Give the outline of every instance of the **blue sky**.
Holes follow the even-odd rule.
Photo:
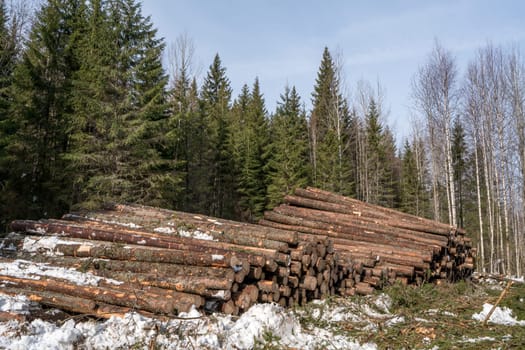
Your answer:
[[[385,91],[385,108],[389,111],[387,121],[400,139],[409,134],[411,81],[419,66],[423,65],[436,39],[456,57],[461,74],[478,49],[490,42],[496,45],[517,45],[525,51],[525,1],[516,0],[412,1],[361,1],[221,0],[143,0],[143,15],[150,15],[154,24],[168,44],[184,33],[194,41],[196,66],[200,68],[200,77],[204,76],[215,54],[219,53],[236,96],[243,84],[252,85],[255,77],[259,78],[268,110],[272,112],[286,84],[295,86],[308,108],[323,49],[326,45],[332,53],[340,52],[343,58],[346,85],[350,96],[355,90],[357,81],[364,79],[375,85],[378,81]]]

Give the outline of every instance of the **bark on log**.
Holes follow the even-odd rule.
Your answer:
[[[320,200],[346,207],[361,216],[366,216],[375,217],[379,219],[387,219],[393,216],[402,219],[398,222],[390,222],[391,225],[400,225],[397,227],[406,227],[414,229],[417,228],[422,230],[422,232],[429,232],[441,235],[447,236],[454,232],[462,234],[467,233],[462,229],[453,227],[439,222],[400,212],[389,208],[373,205],[350,198],[316,188],[309,187],[306,189],[297,189],[295,194],[307,198]]]
[[[150,286],[173,290],[178,292],[182,292],[196,294],[210,298],[215,298],[228,301],[231,297],[231,288],[234,281],[231,281],[203,276],[184,276],[160,277],[150,274],[145,274],[121,272],[104,271],[97,274],[104,277],[114,279],[124,282],[146,286]]]
[[[204,252],[209,254],[220,255],[229,253],[236,256],[241,259],[246,259],[252,264],[260,264],[260,257],[286,264],[288,261],[285,255],[274,250],[254,247],[245,247],[232,244],[202,240],[196,240],[183,237],[160,237],[151,233],[129,234],[117,230],[111,231],[73,225],[67,222],[47,221],[16,220],[11,223],[12,230],[21,231],[25,231],[33,233],[50,233],[72,238],[89,239],[109,242],[140,245],[159,248],[197,252]]]
[[[122,290],[97,287],[77,285],[73,283],[50,278],[48,277],[45,281],[41,280],[23,279],[4,275],[0,275],[0,281],[20,289],[33,290],[48,291],[81,298],[89,299],[115,305],[136,308],[155,313],[171,314],[176,311],[189,311],[192,305],[199,307],[203,305],[204,301],[202,297],[190,294],[174,292],[171,299],[163,299],[156,295],[138,290],[134,293],[120,291]]]
[[[99,245],[87,244],[56,244],[55,250],[67,256],[103,258],[115,260],[140,261],[144,262],[163,263],[185,264],[197,266],[208,266],[225,268],[230,267],[237,271],[243,268],[243,261],[238,259],[235,255],[228,252],[222,252],[218,254],[217,250],[212,250],[207,253],[203,252],[196,252],[184,250],[162,249],[150,247],[134,246],[125,246],[109,243]],[[263,257],[256,257],[262,259],[256,261],[258,265],[264,266],[266,262]]]

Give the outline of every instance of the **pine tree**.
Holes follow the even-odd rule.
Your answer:
[[[14,206],[19,215],[26,217],[56,216],[67,210],[70,203],[69,176],[64,170],[65,166],[63,156],[68,150],[69,141],[68,134],[72,113],[71,97],[72,91],[72,77],[78,69],[80,60],[77,54],[77,47],[83,30],[84,2],[79,0],[55,0],[44,3],[37,14],[29,36],[29,42],[21,60],[15,70],[13,90],[13,105],[11,117],[16,129],[16,134],[10,142],[8,152],[17,160],[11,164],[11,176],[10,191],[16,194]]]
[[[308,142],[308,131],[305,113],[302,109],[300,98],[296,91],[295,87],[290,88],[286,86],[285,91],[282,95],[275,114],[271,120],[270,128],[271,140],[267,148],[267,153],[269,154],[268,167],[268,208],[272,208],[281,203],[284,196],[293,192],[295,188],[304,187],[310,184],[310,170]]]
[[[228,141],[230,137],[228,125],[230,124],[231,96],[232,91],[226,74],[226,70],[222,65],[219,55],[217,53],[205,79],[201,93],[203,115],[205,128],[202,140],[206,145],[202,163],[203,173],[208,179],[206,186],[197,190],[202,191],[202,197],[206,199],[204,206],[204,212],[211,215],[222,217],[232,217],[234,212],[233,205],[234,181],[232,174],[233,165],[231,152]]]
[[[351,168],[350,157],[348,153],[350,129],[350,115],[347,104],[340,91],[340,83],[338,75],[338,70],[327,48],[325,48],[317,77],[312,100],[313,106],[309,126],[310,130],[312,169],[312,177],[315,185],[325,189],[351,196],[353,186],[350,181],[351,175]]]

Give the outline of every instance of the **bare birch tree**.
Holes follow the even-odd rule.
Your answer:
[[[458,95],[456,86],[457,74],[456,63],[450,52],[446,51],[436,42],[435,47],[428,59],[427,64],[420,68],[413,82],[413,95],[417,108],[424,115],[430,140],[428,144],[431,164],[434,215],[434,219],[441,220],[440,207],[440,195],[439,190],[441,178],[445,184],[448,214],[448,221],[452,226],[457,226],[456,209],[456,196],[455,192],[452,153],[452,136],[453,118],[457,111]]]

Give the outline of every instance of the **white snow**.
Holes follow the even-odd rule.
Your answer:
[[[330,330],[317,328],[310,330],[303,329],[294,313],[274,304],[256,304],[236,321],[230,316],[215,314],[211,316],[205,316],[195,309],[180,314],[178,319],[165,322],[148,318],[136,313],[127,313],[124,318],[113,317],[103,322],[93,320],[78,322],[71,319],[60,326],[39,319],[23,324],[17,321],[12,321],[0,323],[0,348],[37,350],[44,349],[73,349],[77,348],[94,349],[134,348],[141,349],[155,348],[170,349],[249,349],[257,345],[271,343],[279,348],[320,349],[376,350],[377,346],[371,343],[361,344],[354,340],[331,332]],[[0,295],[0,305],[19,305],[14,309],[23,310],[30,304],[26,299],[16,299]]]
[[[495,311],[494,311],[489,320],[490,323],[510,326],[514,326],[516,325],[521,326],[525,326],[525,320],[523,321],[517,320],[512,314],[512,310],[506,307],[500,308],[502,307],[496,307]],[[474,314],[472,317],[474,319],[483,322],[490,311],[494,305],[487,303],[483,304],[483,310],[479,313]]]
[[[29,308],[30,302],[26,296],[21,295],[17,295],[12,297],[10,296],[0,296],[0,312],[11,312],[21,314],[29,314],[30,306]]]
[[[158,233],[168,234],[172,234],[176,232],[176,229],[175,229],[171,227],[158,227],[153,230]]]
[[[0,274],[14,277],[38,280],[45,276],[50,277],[66,279],[78,285],[88,285],[97,286],[100,280],[102,280],[114,284],[121,284],[124,282],[99,277],[87,272],[80,272],[72,268],[67,268],[55,266],[43,263],[39,263],[23,260],[16,260],[11,262],[0,262]]]
[[[220,261],[224,260],[224,256],[223,255],[213,254],[212,255],[212,261]]]
[[[432,315],[439,315],[453,317],[457,317],[457,315],[456,314],[445,310],[434,309],[430,309],[426,311],[427,314]]]
[[[63,240],[56,236],[44,236],[46,237],[35,238],[29,237],[25,237],[23,242],[22,249],[28,252],[36,252],[40,253],[44,252],[48,255],[63,255],[59,252],[53,252],[57,244],[78,244],[78,242],[74,242]],[[87,241],[84,245],[90,245]]]
[[[213,236],[210,235],[206,233],[202,232],[198,230],[194,231],[188,231],[180,229],[178,232],[181,237],[185,237],[203,240],[216,241]]]
[[[88,216],[88,219],[97,221],[108,224],[112,224],[126,227],[138,229],[143,227],[132,222],[126,223],[121,222],[112,220],[105,220],[94,217],[92,217]]]
[[[12,321],[0,325],[0,348],[5,348],[14,350],[61,349],[75,349],[75,343],[83,337],[81,330],[75,328],[75,323],[72,319],[67,321],[61,326],[57,326],[48,322],[43,321],[39,319],[36,319],[29,323],[25,324],[25,329],[24,334],[19,334],[20,331],[18,322]]]
[[[226,294],[224,290],[220,290],[218,291],[212,295],[214,298],[218,298],[222,299],[224,298]]]
[[[258,304],[253,306],[239,318],[226,334],[226,349],[249,349],[253,348],[257,340],[261,340],[264,335],[271,335],[282,346],[287,347],[305,349],[329,348],[342,349],[376,349],[376,344],[367,344],[361,345],[353,340],[337,335],[333,334],[329,331],[317,328],[313,333],[306,333],[302,328],[300,324],[293,314],[274,304]]]
[[[362,325],[362,329],[368,331],[376,331],[381,325],[392,326],[406,321],[403,316],[397,316],[391,313],[389,309],[392,303],[391,298],[385,294],[381,294],[377,296],[363,297],[367,302],[358,303],[350,301],[346,299],[341,299],[334,305],[329,305],[326,300],[315,300],[311,302],[309,308],[304,311],[300,311],[297,313],[323,323],[336,324],[343,322],[350,322]]]
[[[465,343],[477,343],[485,341],[495,341],[496,339],[492,337],[478,337],[476,338],[466,338],[462,341]]]

